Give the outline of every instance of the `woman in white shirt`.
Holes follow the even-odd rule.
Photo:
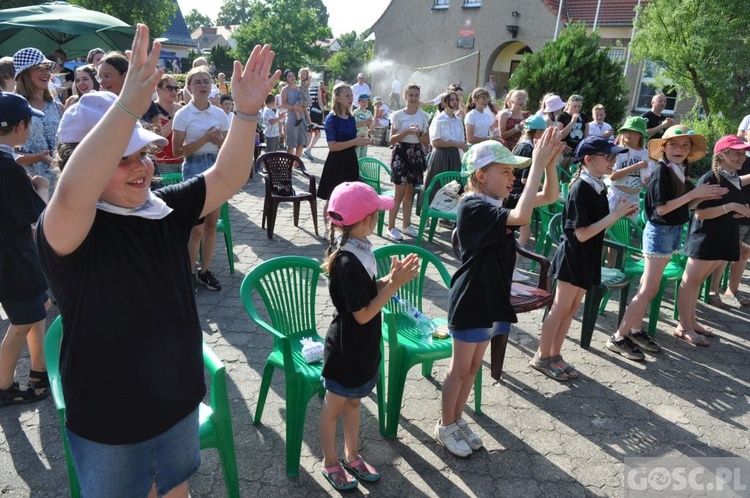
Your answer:
[[[433,150],[429,162],[424,184],[428,186],[433,178],[438,174],[448,171],[461,172],[461,156],[459,150],[464,151],[468,150],[463,128],[463,123],[456,113],[460,106],[460,101],[456,92],[445,92],[441,97],[438,106],[439,113],[434,118],[429,128],[429,134]],[[432,192],[429,201],[431,202],[436,192]],[[420,194],[418,202],[423,202]]]
[[[205,65],[191,69],[186,78],[187,85],[193,98],[187,105],[176,112],[174,119],[172,144],[174,157],[185,157],[182,173],[184,181],[203,173],[215,164],[219,149],[223,142],[230,124],[227,116],[222,109],[211,104],[209,98],[211,91],[212,79]],[[205,216],[203,224],[195,226],[191,232],[188,246],[194,279],[194,286],[199,283],[214,291],[221,290],[221,284],[210,271],[216,243],[216,228],[220,212],[220,208]],[[195,264],[201,244],[202,240],[201,270],[199,274],[195,274]]]
[[[477,88],[472,92],[468,105],[467,103],[465,120],[466,130],[466,136],[468,144],[476,144],[491,138],[491,130],[493,126],[494,114],[486,111],[490,102],[490,96],[488,91],[483,88]]]
[[[422,185],[426,166],[423,146],[429,144],[429,115],[419,108],[420,89],[418,85],[411,83],[405,87],[404,93],[406,107],[392,114],[391,119],[392,125],[390,143],[395,146],[393,150],[391,164],[391,179],[395,188],[394,205],[389,214],[388,232],[384,235],[391,240],[399,241],[403,240],[403,233],[411,237],[416,237],[419,231],[411,225],[411,213],[415,186]],[[403,201],[403,228],[400,232],[395,226],[396,218]]]

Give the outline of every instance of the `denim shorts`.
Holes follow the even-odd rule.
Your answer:
[[[214,165],[218,155],[214,153],[207,153],[205,154],[199,154],[186,157],[182,168],[183,180],[186,180],[204,172]]]
[[[135,496],[147,496],[151,487],[155,483],[158,495],[162,496],[190,478],[200,467],[201,460],[199,444],[199,409],[197,409],[165,432],[149,440],[135,444],[115,445],[101,444],[81,437],[66,429],[83,496],[90,497],[127,498]]]
[[[333,380],[321,376],[321,381],[324,385],[325,389],[339,396],[353,399],[366,397],[371,393],[378,381],[380,374],[379,370],[371,380],[364,384],[353,388],[344,386]]]
[[[684,228],[683,225],[660,225],[654,224],[649,221],[644,229],[642,239],[644,255],[654,257],[670,257],[682,249],[682,236]]]
[[[741,245],[747,248],[750,248],[750,225],[739,225],[739,238]]]
[[[5,300],[0,303],[8,316],[9,322],[13,325],[28,325],[33,324],[45,319],[47,315],[45,304],[48,299],[48,294],[44,291],[41,295],[33,299],[23,301]]]
[[[482,343],[491,340],[495,335],[509,334],[511,324],[508,322],[502,322],[498,321],[493,323],[492,327],[486,328],[459,329],[449,328],[450,333],[454,340],[470,343]]]

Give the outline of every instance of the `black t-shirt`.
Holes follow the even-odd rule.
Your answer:
[[[746,157],[742,167],[738,172],[740,176],[750,174],[750,157]],[[744,197],[742,204],[750,204],[750,184],[749,184],[742,187],[742,190]],[[737,219],[738,225],[750,225],[750,218],[741,217]]]
[[[739,246],[739,225],[738,220],[734,218],[732,211],[715,218],[702,220],[695,218],[691,222],[690,232],[686,246],[686,254],[696,259],[718,261],[738,261],[740,253]],[[720,198],[701,201],[695,209],[703,209],[735,202],[740,203],[745,202],[742,190],[735,187],[732,183],[722,176],[718,180],[713,171],[708,171],[698,180],[698,185],[706,184],[719,185],[728,189],[727,194]]]
[[[679,197],[676,193],[676,184],[680,181],[665,162],[661,161],[658,164],[650,182],[647,187],[644,207],[648,220],[653,224],[670,226],[683,225],[689,221],[690,216],[688,202],[661,217],[655,209],[675,198]],[[694,188],[691,182],[686,177],[684,192],[688,192]]]
[[[357,387],[367,383],[376,375],[381,359],[380,349],[382,317],[379,312],[367,324],[359,324],[352,314],[367,306],[378,295],[376,279],[370,276],[358,258],[348,251],[342,251],[334,262],[329,279],[329,291],[336,313],[327,333],[324,349],[324,365],[322,371],[322,376],[347,387]]]
[[[35,223],[46,205],[36,192],[24,168],[15,161],[10,154],[0,151],[0,300],[26,301],[39,297],[47,288],[33,242],[31,225]]]
[[[574,152],[579,143],[583,140],[585,127],[588,119],[584,116],[579,114],[579,117],[577,121],[573,126],[568,135],[563,140],[572,150]],[[565,127],[571,122],[572,116],[566,112],[562,112],[555,120],[560,123]]]
[[[584,180],[580,179],[572,183],[563,211],[563,234],[561,243],[552,261],[550,274],[557,279],[587,290],[593,285],[601,283],[601,263],[603,243],[605,234],[603,230],[586,241],[580,242],[575,235],[575,229],[590,226],[608,215],[609,211],[606,188],[597,194],[596,190]]]
[[[662,122],[666,120],[668,116],[664,115],[658,116],[649,110],[640,116],[647,120],[647,129],[650,129],[659,126]],[[660,131],[650,136],[650,139],[661,139],[664,133],[664,130],[660,130]]]
[[[480,197],[472,195],[463,199],[459,206],[457,214],[457,231],[459,243],[462,251],[461,265],[452,278],[449,294],[448,322],[452,329],[490,328],[497,321],[516,323],[517,318],[510,302],[510,293],[512,281],[512,274],[516,259],[514,233],[506,224],[510,210],[494,206]]]
[[[206,189],[204,177],[200,175],[185,182],[155,191],[174,211],[160,221],[119,215],[98,210],[89,234],[75,252],[63,257],[57,256],[45,239],[43,213],[38,227],[37,246],[43,269],[60,308],[65,330],[61,349],[60,362],[64,396],[67,404],[67,427],[79,436],[104,444],[130,444],[150,439],[166,431],[194,410],[205,395],[202,352],[202,334],[195,301],[187,245],[191,229],[196,224],[205,201]]]
[[[511,210],[517,203],[517,201],[524,188],[523,179],[528,178],[530,168],[526,168],[520,169],[516,168],[514,171],[514,180],[513,189],[510,195],[509,202],[505,205]],[[526,141],[520,141],[514,148],[512,152],[514,155],[522,157],[532,158],[533,150],[533,143]]]

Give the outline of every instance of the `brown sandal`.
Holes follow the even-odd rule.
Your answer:
[[[675,328],[672,334],[676,337],[694,346],[706,347],[710,346],[709,345],[708,341],[702,336],[698,334],[693,330],[682,330]],[[689,334],[691,332],[696,335],[692,336]]]

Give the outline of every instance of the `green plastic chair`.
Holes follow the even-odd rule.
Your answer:
[[[628,217],[622,217],[606,231],[609,238],[625,247],[625,259],[623,267],[623,271],[631,280],[637,277],[640,279],[645,269],[645,260],[640,246],[631,246],[631,231],[635,233],[637,241],[641,241],[642,229]],[[650,304],[648,334],[654,336],[660,314],[661,304],[664,292],[669,285],[679,283],[685,267],[680,263],[676,254],[665,267],[658,292]],[[605,295],[600,307],[600,314],[606,305],[608,295]],[[675,305],[675,319],[677,308]]]
[[[225,366],[205,342],[203,348],[204,364],[210,375],[210,405],[201,403],[199,407],[199,436],[201,449],[214,448],[218,450],[224,477],[227,497],[236,498],[240,496],[236,456],[229,403],[227,394]],[[66,404],[63,395],[59,364],[59,356],[63,333],[61,316],[58,316],[48,329],[45,339],[45,355],[52,394],[60,421],[65,452],[70,493],[72,498],[79,498],[81,494],[78,478],[69,446],[65,425]]]
[[[381,170],[384,170],[390,177],[391,169],[378,159],[371,157],[363,157],[358,160],[360,180],[365,183],[371,186],[379,195],[394,196],[394,190],[390,189],[386,190],[383,189],[380,180]],[[377,231],[378,235],[382,237],[385,211],[379,211]]]
[[[407,374],[414,365],[422,364],[422,375],[427,378],[432,378],[432,366],[434,361],[452,357],[452,338],[434,339],[431,344],[424,340],[420,331],[409,319],[397,311],[394,300],[389,300],[383,310],[383,336],[388,345],[388,353],[386,417],[385,437],[396,438]],[[395,244],[374,249],[378,270],[378,279],[390,273],[391,256],[402,258],[415,252],[421,260],[420,275],[397,291],[399,296],[407,299],[419,309],[422,309],[422,299],[426,277],[426,271],[431,264],[437,270],[444,285],[449,286],[451,277],[446,268],[434,254],[423,248],[404,244]],[[475,399],[475,413],[481,414],[482,369],[479,370],[474,383]],[[446,319],[432,317],[437,324],[446,323]]]
[[[224,202],[221,207],[219,219],[217,223],[217,233],[222,233],[224,236],[225,244],[230,272],[231,275],[235,272],[235,268],[232,233],[228,207],[228,202]],[[161,176],[163,186],[166,186],[179,183],[184,179],[181,173],[166,173]]]
[[[322,343],[323,339],[317,334],[315,302],[318,281],[321,273],[320,262],[309,258],[297,256],[282,256],[264,262],[257,266],[244,278],[240,290],[241,300],[250,318],[263,330],[272,335],[274,340],[273,349],[265,362],[254,422],[255,426],[260,424],[268,392],[276,368],[282,370],[285,376],[286,394],[286,472],[288,477],[297,477],[299,473],[300,456],[308,401],[316,394],[323,396],[325,391],[321,381],[322,362],[308,365],[301,353],[302,345],[299,341],[306,336]],[[380,431],[385,432],[385,424],[381,377],[377,385]],[[265,306],[270,322],[260,316],[253,301],[253,293],[258,294]]]
[[[552,244],[556,244],[558,239],[551,239],[549,233],[551,221],[556,214],[557,205],[540,206],[533,209],[538,222],[538,227],[534,252],[548,258],[550,253]],[[532,273],[536,267],[536,261],[531,261],[530,270]]]
[[[432,191],[436,192],[445,185],[455,180],[462,184],[464,180],[459,172],[449,171],[438,174],[434,177],[427,188],[426,188],[422,197],[422,205],[420,213],[420,221],[417,239],[417,245],[421,246],[423,235],[428,222],[431,221],[428,236],[428,241],[432,242],[437,225],[438,219],[446,219],[455,221],[457,218],[457,214],[443,211],[430,207],[429,200],[432,196]]]

